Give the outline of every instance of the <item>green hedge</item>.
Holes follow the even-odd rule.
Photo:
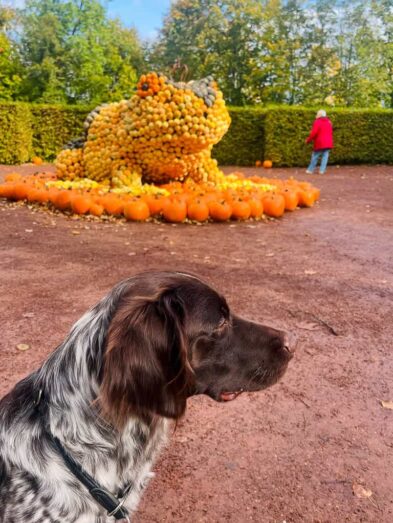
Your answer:
[[[331,117],[334,128],[334,132],[335,148],[333,149],[332,160],[335,163],[393,163],[393,110],[343,110],[332,111]]]
[[[32,147],[35,155],[47,160],[54,160],[59,151],[70,140],[83,134],[83,123],[90,109],[85,107],[37,105],[31,106],[33,133],[33,138]]]
[[[328,111],[328,117],[332,120],[334,131],[334,147],[329,161],[336,164],[353,163],[393,163],[393,110],[363,109],[332,109]],[[303,166],[308,164],[313,145],[305,145],[304,141],[308,135],[315,117],[317,109],[294,107],[272,107],[267,110],[265,122],[265,157],[271,159],[275,165],[288,166]]]
[[[22,163],[28,161],[32,153],[32,119],[30,109],[28,104],[20,103],[14,103],[0,102],[0,163],[13,164]]]
[[[221,165],[254,165],[256,161],[264,159],[265,133],[265,127],[266,109],[257,107],[246,107],[242,108],[234,107],[230,107],[229,110],[232,121],[229,130],[223,138],[213,149],[213,155]]]
[[[229,107],[232,122],[227,134],[213,149],[213,155],[221,165],[254,165],[256,160],[270,159],[278,166],[305,166],[309,162],[312,146],[304,143],[313,123],[317,108],[273,106],[271,107]],[[78,106],[52,106],[1,102],[0,107],[0,163],[15,164],[26,162],[35,155],[51,161],[66,142],[82,133],[84,119],[91,108]],[[339,109],[329,109],[328,114],[333,123],[335,147],[330,158],[330,163],[393,163],[393,110]]]
[[[39,105],[23,103],[1,103],[0,104],[0,163],[9,164],[20,164],[28,161],[35,155],[51,162],[65,143],[81,134],[83,130],[83,123],[88,113],[91,108],[78,106],[44,105]]]

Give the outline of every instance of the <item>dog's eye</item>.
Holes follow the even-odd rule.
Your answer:
[[[222,317],[219,322],[215,330],[218,331],[219,331],[225,328],[228,324],[228,319],[224,317]]]

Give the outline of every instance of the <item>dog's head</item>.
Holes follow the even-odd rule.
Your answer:
[[[269,327],[248,321],[232,314],[224,297],[194,275],[176,272],[154,272],[142,274],[131,279],[126,286],[109,327],[101,375],[100,402],[104,412],[116,425],[123,425],[130,416],[149,416],[155,414],[176,419],[184,413],[188,396],[201,393],[206,394],[217,401],[230,401],[243,391],[257,391],[274,384],[284,373],[293,354],[284,333]]]

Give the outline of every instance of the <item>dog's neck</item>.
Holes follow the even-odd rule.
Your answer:
[[[168,421],[160,417],[154,417],[147,419],[131,418],[120,431],[100,417],[98,399],[99,391],[99,376],[101,371],[105,342],[105,336],[116,304],[112,297],[111,302],[106,298],[82,317],[74,326],[66,339],[48,359],[37,374],[37,388],[44,390],[42,402],[45,402],[47,429],[60,440],[68,452],[94,477],[110,490],[121,486],[130,479],[130,471],[133,480],[142,464],[154,460],[153,449],[160,448],[166,437]]]

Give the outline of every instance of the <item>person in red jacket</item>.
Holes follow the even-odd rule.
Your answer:
[[[313,142],[313,150],[310,163],[305,173],[312,174],[317,165],[319,158],[321,157],[320,169],[319,170],[320,174],[324,174],[327,166],[330,151],[333,147],[333,127],[331,121],[326,115],[326,111],[320,109],[317,114],[310,133],[306,140],[306,143]]]

